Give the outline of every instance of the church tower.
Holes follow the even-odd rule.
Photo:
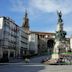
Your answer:
[[[25,18],[24,16],[23,21],[22,28],[24,28],[24,31],[27,33],[29,33],[29,20],[27,10],[25,12]]]

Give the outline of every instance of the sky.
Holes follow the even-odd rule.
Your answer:
[[[71,36],[72,34],[72,0],[1,0],[0,3],[0,16],[7,16],[13,19],[16,23],[17,24],[20,26],[22,25],[23,19],[25,14],[25,10],[27,10],[29,19],[30,30],[33,31],[48,32],[55,32],[57,27],[57,21],[58,17],[57,14],[57,10],[62,12],[63,15],[62,16],[63,21],[64,25],[64,29],[67,33],[67,36]]]

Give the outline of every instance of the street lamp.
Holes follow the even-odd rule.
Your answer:
[[[48,35],[46,35],[45,38],[48,38]]]

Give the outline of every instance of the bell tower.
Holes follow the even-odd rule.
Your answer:
[[[29,33],[29,20],[27,10],[25,12],[25,17],[24,15],[22,27],[23,29],[24,27],[24,31],[27,33]]]

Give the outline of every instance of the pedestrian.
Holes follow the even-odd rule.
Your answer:
[[[25,63],[29,63],[31,61],[27,58],[25,58]]]

